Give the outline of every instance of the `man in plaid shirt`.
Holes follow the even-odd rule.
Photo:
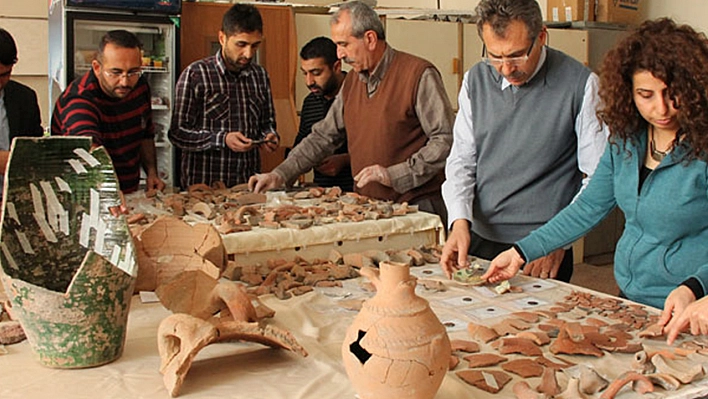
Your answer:
[[[260,14],[254,6],[246,4],[236,4],[224,14],[221,29],[218,34],[221,47],[216,54],[193,63],[184,70],[176,85],[175,105],[169,136],[172,143],[182,150],[181,161],[181,184],[183,188],[198,183],[210,184],[221,180],[228,187],[247,182],[249,176],[260,171],[260,160],[259,147],[263,146],[270,153],[278,148],[279,138],[275,130],[275,117],[269,78],[264,68],[251,62],[263,39],[263,26]]]

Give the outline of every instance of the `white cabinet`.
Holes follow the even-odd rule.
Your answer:
[[[460,66],[459,36],[461,28],[459,23],[423,20],[425,21],[386,18],[386,32],[387,42],[391,44],[393,48],[424,58],[434,64],[441,73],[442,79],[453,109],[457,109],[457,95],[461,73]]]
[[[550,47],[561,50],[589,67],[594,71],[597,72],[605,53],[615,45],[623,36],[627,34],[625,30],[605,28],[588,27],[581,29],[566,29],[548,28],[548,39],[547,43]]]

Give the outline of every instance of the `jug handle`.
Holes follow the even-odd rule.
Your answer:
[[[360,269],[360,274],[365,277],[369,279],[369,280],[374,286],[378,291],[381,280],[380,279],[380,270],[370,267],[366,266]]]

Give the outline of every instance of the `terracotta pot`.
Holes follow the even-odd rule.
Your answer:
[[[5,195],[0,242],[0,275],[11,304],[10,312],[20,323],[36,356],[43,365],[58,368],[81,368],[97,366],[115,360],[122,354],[132,291],[137,273],[133,243],[125,217],[118,210],[121,200],[116,176],[108,153],[101,147],[91,151],[91,139],[83,137],[49,137],[36,139],[22,138],[14,139],[5,179]]]
[[[363,268],[360,273],[369,278],[378,291],[374,297],[364,302],[362,309],[348,330],[342,346],[343,361],[350,380],[361,399],[401,399],[430,399],[434,397],[447,371],[451,352],[450,342],[444,327],[429,307],[428,302],[415,294],[416,278],[409,275],[409,265],[393,262],[381,262],[380,271],[370,268]]]

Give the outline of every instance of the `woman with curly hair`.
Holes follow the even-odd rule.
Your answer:
[[[494,259],[484,278],[491,282],[512,278],[523,264],[572,243],[595,227],[617,206],[625,213],[625,230],[616,246],[614,271],[620,294],[634,301],[665,309],[660,322],[664,324],[706,293],[708,282],[708,43],[705,36],[686,25],[678,26],[668,18],[645,22],[606,55],[600,71],[600,88],[601,106],[597,115],[610,129],[609,143],[589,184],[576,200],[546,224]]]

